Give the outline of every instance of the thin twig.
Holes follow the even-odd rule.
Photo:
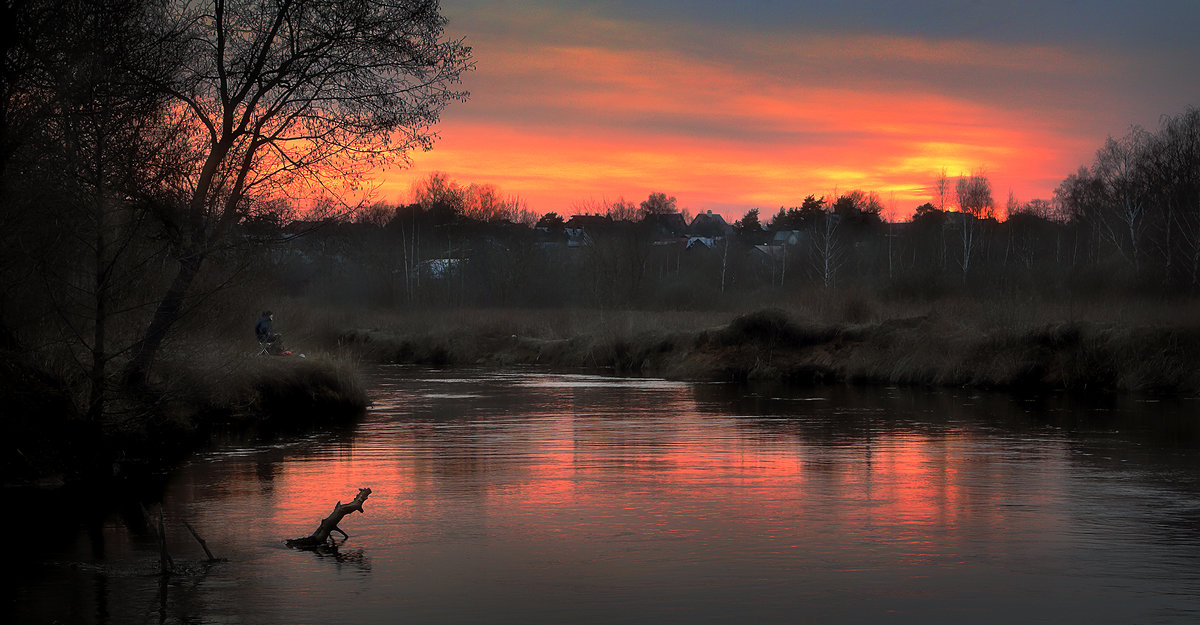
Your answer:
[[[206,542],[186,520],[182,522],[184,525],[198,542],[205,553],[209,562],[216,562],[218,559],[214,557],[212,553],[207,546]]]

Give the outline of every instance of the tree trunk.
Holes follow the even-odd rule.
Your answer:
[[[87,416],[93,422],[99,422],[105,411],[105,396],[107,353],[106,334],[108,322],[108,307],[109,287],[106,230],[106,219],[104,199],[104,182],[102,176],[97,175],[95,183],[96,187],[94,202],[95,219],[96,225],[94,259],[95,266],[94,283],[94,321],[90,378],[90,384]],[[97,148],[97,162],[101,162],[102,152]]]
[[[135,388],[143,385],[148,371],[171,327],[179,319],[185,298],[193,281],[198,274],[205,256],[198,250],[193,249],[183,255],[180,261],[180,268],[160,303],[143,338],[133,346],[131,359],[127,364],[124,371],[125,383]]]
[[[726,282],[727,263],[729,244],[729,236],[727,233],[724,239],[724,247],[721,266],[721,273],[720,292],[722,296],[725,294]]]
[[[371,488],[361,488],[356,496],[350,503],[344,504],[338,501],[330,515],[322,520],[318,528],[308,537],[292,539],[286,541],[287,546],[299,548],[313,548],[327,544],[332,532],[337,532],[348,538],[348,535],[338,527],[338,523],[347,515],[355,511],[363,512],[363,504],[371,492]]]

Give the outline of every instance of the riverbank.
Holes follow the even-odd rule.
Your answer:
[[[58,488],[71,485],[107,485],[127,481],[157,480],[190,453],[217,438],[254,439],[352,420],[363,413],[369,401],[355,366],[349,359],[324,353],[306,357],[255,357],[242,352],[198,346],[180,349],[157,365],[150,386],[142,393],[116,392],[111,395],[104,417],[98,422],[85,419],[64,381],[16,354],[4,355],[4,383],[0,384],[0,401],[5,407],[8,434],[2,447],[5,487]]]
[[[162,473],[214,437],[251,437],[353,420],[368,404],[356,363],[396,363],[443,367],[469,366],[501,369],[516,366],[693,381],[776,381],[800,385],[853,383],[1049,392],[1108,393],[1200,397],[1200,305],[1187,302],[1043,302],[951,300],[907,303],[848,297],[755,311],[655,311],[480,309],[397,311],[338,310],[288,302],[288,343],[305,346],[308,357],[258,357],[228,336],[239,336],[241,315],[230,315],[228,330],[217,324],[192,345],[176,345],[155,368],[152,392],[143,396],[114,395],[102,423],[85,420],[66,382],[18,354],[4,354],[0,399],[9,435],[3,445],[4,483],[52,487]]]
[[[699,381],[773,380],[797,384],[848,383],[957,387],[1042,392],[1136,393],[1190,396],[1200,395],[1200,328],[1189,306],[1157,306],[1140,309],[1082,309],[1056,318],[1052,309],[1035,314],[1008,306],[970,312],[967,305],[856,311],[857,320],[771,309],[739,314],[629,313],[583,314],[566,321],[554,313],[500,311],[450,315],[453,319],[416,318],[410,315],[374,319],[374,326],[346,328],[337,334],[337,343],[365,360],[435,366],[536,366]]]

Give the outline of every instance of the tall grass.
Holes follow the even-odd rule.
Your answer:
[[[361,413],[369,401],[360,377],[357,363],[350,354],[318,350],[301,356],[296,352],[288,356],[257,355],[257,343],[249,343],[247,348],[206,345],[195,345],[178,351],[158,366],[162,395],[168,405],[178,406],[194,420],[197,414],[209,420],[255,421],[297,425],[335,421]]]
[[[801,297],[768,310],[707,312],[568,310],[467,310],[314,314],[320,328],[312,333],[367,360],[438,365],[539,365],[554,368],[587,368],[623,374],[653,375],[685,379],[777,379],[803,383],[842,381],[894,384],[1111,392],[1200,393],[1200,303],[1129,300],[1039,300],[1027,298],[883,300],[858,291]]]
[[[102,417],[91,421],[80,407],[83,395],[71,386],[72,379],[47,366],[47,360],[23,354],[0,354],[0,398],[9,435],[0,450],[6,484],[62,483],[157,475],[218,434],[238,433],[240,437],[346,422],[363,413],[369,401],[355,359],[349,352],[315,350],[301,357],[257,356],[258,346],[247,329],[245,341],[230,337],[220,318],[211,323],[174,339],[152,370],[148,386],[134,391],[112,382]]]

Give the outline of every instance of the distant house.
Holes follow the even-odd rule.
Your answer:
[[[411,276],[417,278],[436,281],[449,279],[458,275],[462,268],[464,260],[457,258],[441,258],[427,260],[420,263],[412,269]]]
[[[587,214],[581,215],[571,215],[569,220],[565,222],[564,227],[569,230],[573,229],[575,230],[591,228],[601,228],[610,227],[614,222],[611,217],[604,215],[591,215]]]
[[[788,265],[789,255],[794,255],[796,252],[786,245],[755,245],[750,254],[750,260],[758,265],[762,278],[768,278],[771,284],[783,284]]]
[[[806,241],[808,234],[801,230],[781,230],[774,233],[771,241],[771,245],[776,246],[794,246],[799,245]]]
[[[655,240],[651,243],[651,246],[657,248],[671,248],[686,249],[689,243],[689,237],[677,237],[675,238],[663,238]]]
[[[594,235],[605,230],[613,229],[614,223],[610,217],[599,215],[574,215],[563,225],[569,247],[578,247],[591,245],[594,241]]]
[[[688,228],[689,235],[696,237],[715,238],[727,236],[732,232],[732,227],[721,214],[715,214],[710,210],[705,213],[701,213],[694,218]]]
[[[784,246],[780,245],[757,245],[753,248],[755,256],[764,261],[768,261],[774,263],[781,263],[786,261],[788,252]]]
[[[656,235],[660,238],[677,238],[687,233],[688,227],[682,215],[678,213],[653,213],[645,215],[641,223],[645,226],[651,227],[656,230]]]

